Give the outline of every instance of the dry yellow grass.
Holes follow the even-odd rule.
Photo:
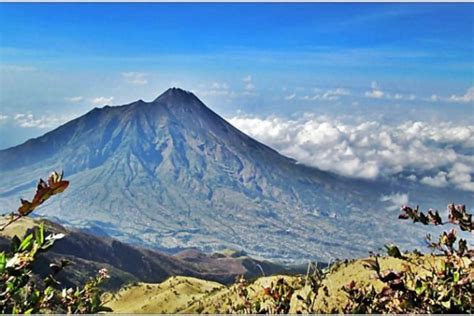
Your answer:
[[[108,298],[110,300],[107,306],[113,309],[114,313],[176,313],[184,309],[204,296],[225,286],[218,283],[189,277],[172,277],[167,280],[159,284],[139,283],[135,285],[126,287],[114,294],[110,294]]]
[[[179,312],[186,313],[208,313],[212,314],[219,313],[230,313],[234,308],[236,306],[243,303],[243,299],[239,297],[237,290],[238,286],[234,284],[228,287],[223,288],[218,291],[202,297],[203,298]],[[276,283],[279,278],[284,278],[287,283],[296,286],[301,282],[301,277],[291,276],[276,276],[262,277],[249,284],[247,287],[249,294],[249,298],[253,301],[259,299],[264,299],[264,288],[270,287],[271,283]]]
[[[382,289],[384,285],[381,281],[376,278],[375,272],[363,266],[363,260],[357,260],[344,266],[329,274],[323,282],[323,286],[327,287],[329,295],[326,295],[322,289],[319,290],[315,305],[317,309],[326,312],[330,312],[334,310],[340,311],[347,302],[347,298],[345,293],[342,289],[343,286],[348,285],[351,281],[355,281],[357,285],[362,287],[372,285],[378,290]],[[392,257],[384,257],[379,259],[380,266],[382,271],[387,270],[402,270],[406,261]],[[423,267],[438,260],[435,256],[427,255],[420,258],[421,265],[409,264],[416,273],[422,274],[427,272]],[[302,291],[306,295],[305,289]]]
[[[108,304],[115,312],[122,313],[227,313],[232,311],[234,307],[243,302],[237,291],[237,285],[225,286],[212,282],[186,277],[174,277],[160,284],[149,284],[143,283],[123,289],[117,293],[112,301]],[[363,266],[363,260],[357,260],[342,265],[335,271],[329,274],[323,284],[328,288],[328,296],[320,289],[314,305],[322,312],[340,311],[346,303],[347,299],[342,287],[352,281],[362,286],[372,284],[379,290],[384,285],[378,280],[374,278],[374,272]],[[280,278],[284,278],[287,283],[298,289],[292,297],[290,313],[294,313],[301,308],[301,303],[295,296],[299,294],[304,297],[310,291],[308,287],[304,287],[304,276],[271,276],[259,278],[248,285],[249,297],[251,301],[264,300],[264,288],[269,286]],[[380,263],[382,270],[392,269],[401,270],[405,261],[390,257],[380,258]],[[432,264],[439,260],[435,257],[427,255],[419,259],[425,264],[415,265],[411,264],[412,268],[419,273],[424,273],[423,265]]]
[[[27,230],[39,225],[40,221],[34,219],[29,217],[22,217],[14,223],[5,228],[3,231],[0,231],[0,236],[11,238],[18,235],[19,238],[23,237]],[[11,216],[0,216],[0,227],[7,223]]]

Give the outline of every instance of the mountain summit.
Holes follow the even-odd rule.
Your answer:
[[[170,88],[156,98],[153,102],[165,102],[169,101],[175,103],[179,103],[184,104],[182,103],[200,102],[200,100],[191,92],[184,90],[180,88],[172,87],[174,88]]]
[[[319,259],[327,261],[335,257],[349,257],[364,255],[388,242],[397,241],[410,245],[420,237],[420,231],[407,231],[409,225],[398,225],[395,214],[387,212],[379,197],[400,191],[400,187],[385,183],[374,183],[350,180],[301,165],[242,133],[206,106],[193,93],[172,87],[152,102],[137,101],[123,106],[96,108],[42,136],[15,147],[0,151],[0,201],[12,209],[18,204],[18,198],[28,196],[33,189],[35,178],[47,176],[52,170],[63,169],[71,183],[69,190],[59,199],[41,209],[40,213],[67,224],[86,228],[99,234],[106,234],[126,241],[163,249],[175,249],[195,247],[208,252],[226,248],[243,249],[249,253],[272,259],[289,260]],[[442,196],[431,191],[425,194],[427,200]],[[423,202],[422,193],[418,201]]]

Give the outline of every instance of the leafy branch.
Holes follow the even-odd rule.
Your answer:
[[[37,276],[33,276],[33,265],[39,253],[48,251],[54,244],[56,240],[63,238],[65,234],[46,233],[43,222],[21,239],[16,236],[12,238],[11,253],[0,252],[0,314],[6,314],[57,313],[95,313],[112,310],[105,307],[101,297],[100,285],[109,277],[106,269],[101,269],[97,275],[82,286],[66,289],[57,289],[60,284],[56,278],[57,274],[72,263],[64,259],[50,264],[51,271],[48,276],[42,279]],[[47,182],[40,179],[33,201],[21,200],[22,205],[18,209],[17,214],[12,214],[9,220],[0,229],[4,229],[19,219],[30,214],[40,205],[52,196],[62,192],[68,187],[69,182],[63,179],[63,175],[53,171]]]
[[[430,267],[425,275],[413,272],[412,266],[415,262],[407,256],[403,256],[395,245],[387,246],[388,254],[405,261],[402,271],[387,270],[382,272],[377,257],[364,261],[364,267],[375,271],[378,280],[385,284],[381,291],[376,291],[373,286],[365,287],[359,287],[353,282],[343,288],[349,298],[344,310],[345,312],[366,313],[472,313],[474,286],[474,264],[472,260],[474,256],[474,249],[469,249],[466,239],[459,239],[457,246],[456,230],[452,229],[440,235],[436,243],[428,234],[428,247],[441,252],[443,256],[434,258],[433,264],[429,263]],[[449,204],[448,209],[448,221],[444,222],[437,211],[430,210],[425,214],[419,211],[419,207],[413,208],[403,205],[399,219],[409,219],[427,225],[443,225],[449,223],[459,226],[461,230],[471,232],[473,228],[472,215],[467,212],[464,205]],[[419,265],[427,265],[419,261]]]
[[[42,204],[52,196],[60,193],[64,191],[69,185],[69,181],[63,180],[63,172],[60,174],[55,171],[48,177],[47,182],[42,179],[40,179],[37,185],[36,192],[31,202],[27,200],[21,199],[21,205],[18,209],[16,213],[11,213],[10,217],[6,223],[0,227],[0,231],[2,231],[7,227],[21,218],[28,215],[33,212],[36,208]]]

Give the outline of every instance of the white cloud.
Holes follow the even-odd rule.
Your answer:
[[[323,92],[319,89],[315,89],[313,90],[317,93],[313,95],[307,95],[300,97],[301,100],[314,101],[314,100],[333,101],[338,100],[342,96],[346,96],[351,94],[349,90],[342,88],[337,88],[335,89],[330,89],[324,92]]]
[[[0,124],[8,120],[9,118],[9,116],[8,115],[4,115],[0,114]]]
[[[405,95],[398,93],[393,94],[387,93],[384,92],[382,96],[386,98],[386,99],[399,100],[403,100],[412,101],[416,100],[416,95],[414,94]],[[366,96],[368,96],[367,93],[366,91]]]
[[[255,96],[257,95],[256,88],[253,82],[253,79],[251,75],[247,75],[247,76],[242,79],[242,80],[244,83],[244,90],[242,94],[246,96]]]
[[[139,72],[123,72],[125,73],[121,73],[122,78],[127,82],[133,85],[144,85],[148,84],[148,80],[146,78],[147,74]]]
[[[210,97],[222,96],[233,97],[235,94],[230,88],[228,84],[224,82],[221,83],[217,82],[213,82],[211,85],[206,87],[206,85],[200,85],[201,88],[198,90],[191,90],[191,93],[192,92],[199,96],[203,97],[212,96]]]
[[[460,96],[456,95],[451,95],[448,100],[449,102],[462,103],[469,103],[474,102],[474,86],[473,86],[469,88],[464,95]]]
[[[97,106],[104,105],[108,105],[112,104],[114,97],[96,97],[91,99],[91,103],[94,105],[99,105]]]
[[[335,100],[339,98],[341,96],[345,96],[350,95],[350,94],[349,90],[341,88],[336,88],[338,89],[330,90],[326,91],[322,96],[323,99],[331,100]]]
[[[319,95],[306,95],[299,98],[299,99],[307,101],[318,100],[320,98]]]
[[[438,102],[440,99],[441,98],[437,95],[436,94],[432,94],[429,99],[429,101],[434,102]]]
[[[404,193],[393,193],[389,195],[382,195],[380,199],[383,202],[387,202],[390,204],[387,208],[387,210],[392,211],[398,210],[404,205],[408,205],[409,201],[409,197],[408,194]]]
[[[371,91],[367,91],[365,92],[365,96],[369,98],[374,98],[379,99],[383,97],[384,96],[384,92],[380,90],[373,90]]]
[[[367,91],[365,92],[365,96],[369,98],[376,98],[378,99],[383,97],[385,93],[380,89],[379,88],[377,82],[373,81],[371,84],[371,91]]]
[[[447,177],[447,173],[443,171],[439,171],[434,177],[426,176],[421,179],[420,182],[431,186],[438,187],[447,187],[449,184]]]
[[[30,113],[18,113],[13,116],[14,123],[21,127],[26,128],[32,128],[47,129],[56,127],[70,120],[72,117],[68,116],[46,115],[40,116],[38,117]]]
[[[84,97],[80,96],[75,96],[73,97],[68,97],[64,98],[67,102],[74,103],[78,103],[84,100]]]
[[[412,93],[407,95],[406,95],[399,93],[391,93],[384,91],[379,87],[378,83],[374,81],[374,82],[371,83],[371,90],[364,93],[365,97],[375,99],[382,99],[382,98],[390,100],[394,100],[401,101],[399,100],[413,101],[417,99],[416,95]]]
[[[227,90],[229,89],[229,85],[228,87],[227,83],[221,83],[215,82],[213,83],[212,83],[211,87],[212,89],[221,90]]]
[[[372,121],[354,124],[345,123],[339,120],[308,114],[296,120],[273,117],[266,118],[248,117],[235,117],[230,119],[231,123],[248,134],[280,151],[284,155],[291,157],[302,163],[346,176],[359,178],[372,179],[396,175],[402,172],[409,172],[411,180],[434,186],[443,186],[448,183],[459,189],[474,191],[474,183],[471,176],[474,172],[474,126],[448,122],[441,122],[436,125],[420,122],[405,122],[396,126],[390,126]]]
[[[460,162],[456,162],[450,170],[447,176],[450,182],[451,183],[460,188],[469,191],[474,191],[474,183],[471,174],[474,174],[473,169],[472,171],[472,166]]]
[[[294,93],[285,97],[285,100],[293,100],[296,96],[296,94]]]
[[[67,115],[60,115],[54,114],[37,116],[29,112],[25,113],[18,113],[10,115],[4,115],[0,114],[0,124],[5,123],[10,123],[19,127],[23,128],[27,128],[48,129],[54,128],[72,119],[75,116]]]

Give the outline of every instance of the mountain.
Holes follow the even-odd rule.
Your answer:
[[[61,233],[66,234],[64,238],[57,241],[46,255],[41,255],[35,264],[33,270],[39,274],[47,276],[50,272],[49,263],[58,262],[65,258],[73,264],[65,268],[58,276],[58,280],[66,286],[75,286],[79,284],[83,284],[101,268],[107,268],[111,277],[105,286],[110,289],[116,289],[135,282],[162,282],[172,276],[181,276],[194,277],[226,284],[232,283],[239,275],[244,275],[248,278],[254,278],[262,275],[262,270],[268,275],[283,273],[288,274],[302,273],[306,267],[276,265],[270,262],[256,260],[243,253],[230,252],[208,255],[193,249],[186,250],[176,255],[171,255],[132,246],[110,238],[99,237],[73,229],[69,229],[47,220],[43,222],[47,232]],[[0,251],[10,251],[10,239],[14,236],[23,237],[26,232],[41,223],[38,219],[24,218],[0,232]],[[6,217],[0,217],[0,223],[3,223]]]
[[[42,136],[15,147],[0,151],[0,201],[11,210],[18,206],[18,197],[30,197],[37,178],[46,176],[53,170],[63,170],[71,184],[65,193],[40,209],[39,213],[67,225],[88,230],[97,235],[111,236],[122,241],[170,251],[193,247],[209,253],[227,248],[246,250],[250,255],[285,261],[314,259],[328,261],[335,258],[362,256],[388,242],[396,242],[413,247],[426,231],[397,221],[397,211],[387,211],[387,202],[381,201],[381,197],[400,192],[410,192],[410,199],[421,206],[443,208],[450,202],[470,204],[473,195],[448,188],[439,189],[421,186],[409,181],[401,182],[396,179],[370,182],[345,178],[302,165],[242,133],[207,107],[194,94],[173,87],[151,102],[138,101],[122,106],[96,108]]]

